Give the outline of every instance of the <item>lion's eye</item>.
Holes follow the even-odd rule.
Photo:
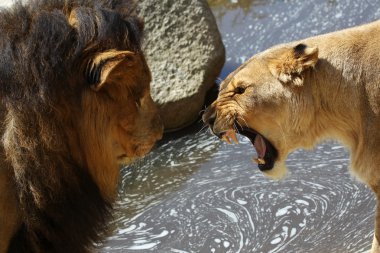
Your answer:
[[[245,88],[240,86],[238,87],[236,87],[235,90],[235,94],[243,94],[245,92]]]

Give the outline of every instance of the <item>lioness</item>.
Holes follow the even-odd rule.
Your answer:
[[[380,55],[379,51],[380,31],[380,21],[365,25],[276,46],[254,56],[232,73],[222,82],[217,99],[204,113],[203,120],[208,124],[215,135],[228,141],[236,139],[236,132],[250,139],[257,152],[257,160],[259,169],[271,177],[282,178],[286,173],[285,161],[289,153],[300,147],[311,147],[323,139],[334,138],[341,140],[351,151],[351,164],[352,172],[372,189],[379,202],[380,198],[380,123]],[[376,216],[375,234],[371,252],[380,253],[380,208],[378,204]]]
[[[119,176],[119,165],[131,162],[147,153],[161,136],[163,128],[149,91],[151,76],[140,46],[143,24],[132,12],[132,1],[126,0],[34,0],[24,6],[20,1],[11,8],[0,10],[0,83],[2,144],[0,150],[0,252],[72,253],[89,252],[96,242],[103,238],[111,212]]]

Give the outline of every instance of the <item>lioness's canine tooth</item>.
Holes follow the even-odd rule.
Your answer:
[[[234,143],[237,144],[239,143],[237,138],[236,133],[234,130],[228,130],[226,133],[227,136],[231,138]]]
[[[226,141],[228,144],[231,144],[231,142],[228,136],[225,134],[224,136],[223,134],[222,140]]]
[[[263,165],[266,163],[264,159],[260,158],[252,158],[252,162],[253,161],[258,164]]]
[[[258,158],[258,163],[264,165],[266,163],[264,159],[260,158]]]
[[[239,143],[235,130],[234,132],[233,130],[232,135],[231,137],[235,144],[238,144]]]

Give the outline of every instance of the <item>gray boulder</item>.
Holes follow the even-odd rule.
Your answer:
[[[151,89],[153,98],[160,107],[160,111],[166,130],[174,130],[182,128],[194,122],[199,116],[203,106],[206,92],[213,86],[223,66],[225,59],[225,51],[215,19],[208,5],[206,0],[141,0],[138,5],[138,13],[145,21],[145,35],[143,49],[152,72],[153,79]]]

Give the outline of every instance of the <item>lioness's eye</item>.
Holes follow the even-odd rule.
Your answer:
[[[245,92],[245,88],[240,86],[238,87],[236,87],[235,90],[235,94],[243,94]]]

